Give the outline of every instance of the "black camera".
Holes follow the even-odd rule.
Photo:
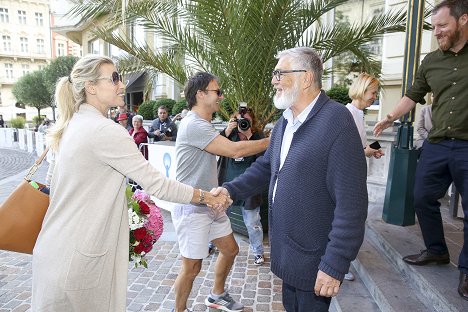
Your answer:
[[[251,126],[251,124],[249,120],[244,117],[244,113],[245,115],[247,112],[247,108],[246,103],[242,102],[239,106],[239,110],[240,118],[237,118],[237,120],[238,126],[240,130],[244,131],[248,130]]]

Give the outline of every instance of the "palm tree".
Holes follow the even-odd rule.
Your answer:
[[[309,46],[316,49],[325,61],[349,51],[361,62],[363,67],[375,72],[374,57],[362,46],[388,32],[403,31],[405,27],[405,11],[387,12],[359,25],[347,25],[339,24],[332,27],[320,23],[320,17],[348,0],[153,0],[85,0],[75,6],[70,13],[85,20],[106,21],[93,29],[97,36],[125,51],[129,54],[119,60],[119,67],[127,71],[148,68],[164,73],[183,85],[189,75],[199,70],[211,72],[219,77],[225,93],[228,109],[223,109],[221,113],[225,118],[230,113],[226,110],[237,110],[237,102],[246,102],[255,111],[263,126],[272,120],[277,112],[271,103],[273,91],[271,84],[271,72],[277,61],[274,56],[278,51],[296,46]],[[113,31],[123,25],[139,25],[163,39],[164,45],[161,49],[156,49],[146,43],[136,42],[128,35]]]

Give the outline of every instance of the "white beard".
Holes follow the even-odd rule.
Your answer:
[[[300,87],[298,82],[296,81],[292,87],[289,90],[285,91],[283,90],[281,96],[275,95],[273,99],[275,107],[278,109],[284,110],[290,108],[296,101],[299,94],[299,89]]]

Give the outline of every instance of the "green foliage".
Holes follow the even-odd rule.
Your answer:
[[[33,123],[37,125],[41,124],[44,118],[42,117],[44,116],[33,116]]]
[[[40,119],[40,110],[51,106],[52,102],[52,97],[47,88],[45,83],[44,76],[42,71],[35,71],[21,77],[13,87],[12,92],[16,98],[18,102],[22,102],[27,106],[35,107],[38,111],[38,115]]]
[[[160,99],[158,100],[157,100],[153,108],[154,108],[154,115],[156,119],[156,117],[158,113],[158,107],[162,106],[166,106],[167,108],[168,114],[171,114],[173,107],[176,103],[176,101],[172,99]]]
[[[146,101],[139,105],[138,110],[138,114],[142,116],[144,120],[153,120],[154,118],[154,113],[153,115],[154,107],[155,103],[156,105],[156,101]]]
[[[336,101],[345,105],[351,102],[351,100],[348,94],[349,89],[347,87],[341,86],[334,86],[325,93],[332,99]]]
[[[161,1],[147,0],[130,1],[110,0],[89,0],[79,2],[72,10],[72,16],[81,16],[83,21],[105,20],[93,30],[97,36],[129,53],[119,61],[119,67],[126,63],[131,70],[142,68],[152,68],[171,77],[180,84],[184,84],[187,78],[199,70],[210,72],[218,76],[231,110],[236,110],[239,102],[246,102],[255,111],[262,127],[272,120],[279,113],[271,103],[273,92],[271,84],[271,72],[277,62],[275,55],[279,51],[297,46],[307,46],[315,48],[325,61],[349,51],[362,63],[362,67],[366,69],[372,67],[374,57],[364,45],[377,39],[387,32],[404,31],[406,23],[406,10],[387,12],[374,16],[360,25],[330,25],[326,23],[320,23],[320,18],[348,0],[316,0],[312,1],[294,0],[222,0]],[[115,32],[115,28],[123,24],[131,25],[137,23],[166,42],[163,47],[156,50],[151,44],[134,40],[131,36]],[[223,109],[219,112],[225,118],[229,117],[229,110]]]
[[[61,56],[51,61],[51,62],[43,71],[45,84],[50,94],[55,94],[55,89],[56,83],[59,78],[68,76],[71,72],[72,69],[78,58],[73,56]]]
[[[181,100],[177,102],[176,102],[173,107],[172,110],[172,115],[175,115],[182,112],[183,109],[187,109],[187,104],[186,100]]]
[[[17,117],[10,120],[9,123],[11,128],[22,129],[24,128],[26,121],[25,119],[21,117]]]

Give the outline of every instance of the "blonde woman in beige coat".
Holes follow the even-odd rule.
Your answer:
[[[111,107],[124,106],[125,88],[111,59],[99,56],[86,56],[79,60],[74,67],[70,76],[58,80],[55,98],[59,113],[59,120],[48,136],[48,144],[56,152],[55,166],[51,183],[50,205],[33,252],[33,282],[32,311],[118,312],[126,310],[126,298],[129,244],[129,232],[125,176],[131,178],[144,188],[146,192],[161,199],[182,203],[197,203],[206,204],[220,211],[231,204],[227,197],[214,197],[209,193],[166,178],[146,161],[125,129],[105,116]]]

